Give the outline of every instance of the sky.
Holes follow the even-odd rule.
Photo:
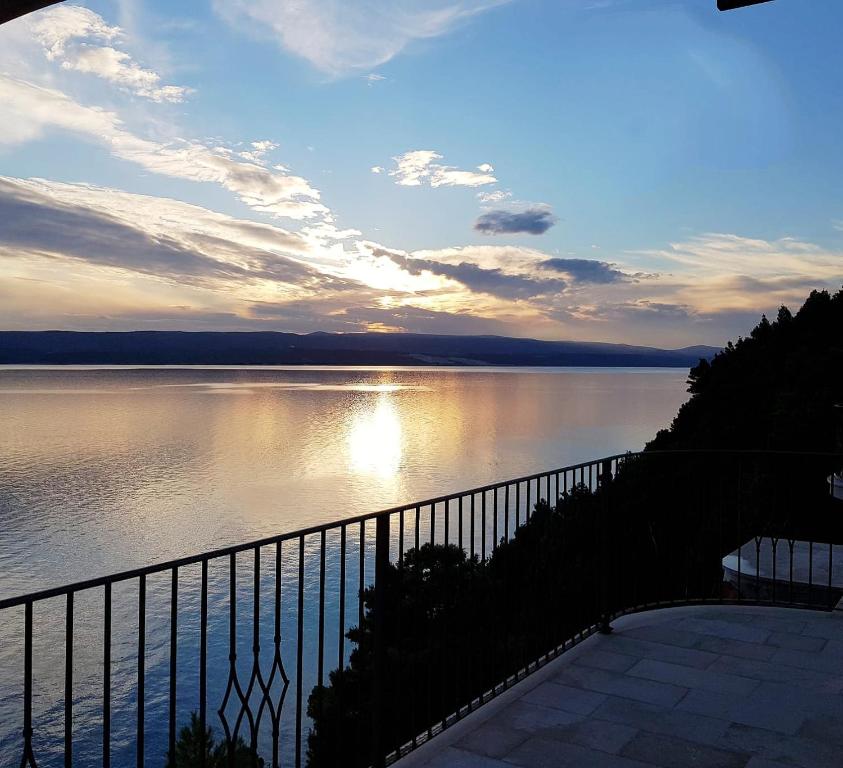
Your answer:
[[[0,26],[0,328],[11,330],[248,330],[491,334],[677,347],[734,340],[784,303],[795,309],[812,289],[837,289],[843,282],[843,52],[839,37],[843,16],[840,0],[782,0],[722,14],[713,0],[200,0],[175,4],[157,0],[97,0],[60,4]]]

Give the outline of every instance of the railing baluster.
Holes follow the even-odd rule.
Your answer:
[[[531,517],[531,481],[529,478],[526,482],[526,519],[529,521]]]
[[[463,496],[462,493],[458,498],[458,515],[459,519],[458,530],[458,548],[463,551]]]
[[[742,489],[742,461],[739,459],[737,473],[737,501],[736,506],[738,537],[737,583],[736,587],[738,595],[739,602],[743,599],[742,590],[742,548],[743,544],[742,521],[742,501],[741,497]]]
[[[265,694],[263,688],[265,684],[260,671],[260,575],[261,553],[260,547],[255,547],[254,552],[253,583],[253,669],[246,695],[246,708],[250,706],[249,701],[252,690],[256,682],[261,694]],[[261,703],[251,733],[250,745],[251,747],[253,768],[257,768],[257,742],[258,730],[264,706]]]
[[[498,516],[499,512],[498,507],[498,488],[496,485],[493,490],[493,534],[492,551],[494,552],[497,548],[499,543],[498,524]]]
[[[506,542],[509,542],[509,491],[510,487],[508,483],[505,487],[504,502],[504,517],[505,539]]]
[[[473,560],[475,553],[475,538],[476,534],[475,525],[475,504],[476,494],[472,492],[470,502],[470,555]]]
[[[66,604],[65,643],[65,676],[64,699],[64,758],[65,768],[71,768],[73,760],[73,663],[74,641],[74,594],[72,591],[67,593]]]
[[[404,560],[405,513],[405,510],[402,508],[399,513],[399,529],[398,552],[398,562],[399,566],[403,566]]]
[[[342,524],[340,536],[340,563],[339,586],[338,649],[338,668],[342,677],[344,673],[345,663],[345,653],[344,649],[345,633],[346,574],[346,568],[347,526]],[[340,686],[340,695],[342,690]]]
[[[111,620],[112,603],[111,596],[112,591],[111,582],[107,582],[104,589],[103,660],[103,733],[102,738],[103,768],[109,768],[111,761],[110,749],[111,733]]]
[[[208,612],[208,559],[203,559],[201,565],[200,624],[199,692],[200,745],[200,768],[206,768],[207,756],[206,732],[207,728],[207,634]]]
[[[421,569],[419,557],[420,525],[420,508],[416,505],[415,512],[415,561],[416,573],[413,580],[415,585],[413,601],[410,607],[412,618],[412,639],[414,643],[414,650],[411,674],[414,688],[418,690],[419,674],[419,652],[420,645],[418,635],[418,620],[421,574]],[[419,732],[417,702],[418,696],[414,695],[410,697],[410,715],[412,747],[416,749]]]
[[[24,750],[20,768],[35,764],[32,742],[33,733],[32,722],[32,679],[33,675],[32,666],[33,604],[27,600],[25,608],[24,651],[24,725],[23,729],[24,745]]]
[[[361,521],[359,527],[359,543],[358,584],[358,629],[362,631],[364,619],[365,564],[365,551],[366,525],[365,521]],[[363,724],[359,722],[356,734],[357,744],[357,755],[362,754],[364,739],[362,732]],[[363,712],[362,686],[358,686],[357,691],[357,703],[358,711]]]
[[[359,528],[359,557],[358,580],[358,628],[362,629],[364,618],[364,602],[363,598],[365,589],[365,553],[366,529],[365,522],[361,521]]]
[[[358,593],[358,629],[362,631],[364,619],[365,564],[365,553],[366,525],[365,521],[361,521],[359,525],[359,532]],[[357,750],[357,755],[362,754],[363,744],[364,737],[360,730],[364,727],[360,721],[356,730]],[[358,685],[357,690],[357,705],[358,711],[363,711],[362,687]]]
[[[486,500],[487,492],[484,490],[481,497],[481,518],[482,538],[481,547],[482,545],[481,558],[485,563],[486,557],[487,524],[486,511]]]
[[[298,584],[297,631],[297,661],[296,684],[296,708],[295,731],[295,762],[296,768],[301,768],[302,746],[302,737],[303,659],[304,585],[305,543],[305,538],[303,534],[299,539]]]
[[[343,696],[345,684],[345,578],[346,542],[347,536],[346,532],[347,526],[341,524],[340,529],[340,585],[339,608],[337,620],[337,666],[339,673],[337,680],[337,700],[339,712],[343,712]]]
[[[176,734],[177,726],[176,718],[177,672],[177,643],[178,621],[178,568],[174,567],[171,573],[170,637],[169,662],[169,753],[175,761]]]
[[[373,619],[373,668],[372,735],[372,763],[375,768],[385,768],[386,749],[383,729],[387,705],[385,688],[387,680],[386,662],[387,664],[385,626],[386,600],[386,581],[389,564],[389,550],[390,518],[387,513],[376,518],[375,545],[375,569]]]
[[[809,543],[809,566],[808,570],[809,574],[809,595],[813,590],[813,547],[814,543],[812,539]]]
[[[146,644],[146,575],[141,575],[139,579],[138,606],[138,645],[137,668],[137,697],[136,752],[137,768],[144,768],[145,752],[145,666]]]
[[[319,624],[318,631],[319,635],[318,642],[318,685],[322,687],[324,680],[324,651],[325,629],[325,587],[326,531],[322,530],[320,540],[320,560],[319,583]]]

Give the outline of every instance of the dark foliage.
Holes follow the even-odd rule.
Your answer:
[[[538,504],[531,522],[518,530],[510,543],[503,543],[485,563],[454,545],[425,545],[407,552],[402,564],[389,566],[386,579],[385,635],[387,651],[386,699],[389,703],[380,726],[387,749],[396,748],[502,682],[583,627],[595,623],[595,565],[584,542],[596,537],[594,506],[600,500],[583,488],[576,488],[553,510],[545,503]],[[332,671],[328,686],[314,688],[308,703],[308,714],[314,721],[308,744],[309,766],[366,766],[372,764],[372,620],[373,590],[369,587],[364,596],[366,611],[362,627],[350,629],[348,636],[356,645],[346,669]]]
[[[201,765],[202,745],[202,731],[200,722],[196,712],[191,712],[190,723],[180,730],[176,744],[174,757],[168,754],[165,768],[197,768]],[[231,764],[229,746],[227,742],[217,744],[211,729],[207,728],[205,735],[205,765],[209,768],[228,768]],[[238,768],[263,768],[264,762],[244,741],[242,737],[238,737],[232,748],[233,752],[233,767]]]
[[[680,409],[670,428],[659,433],[647,448],[662,450],[689,448],[738,448],[830,451],[835,449],[834,404],[843,402],[843,294],[843,289],[832,295],[814,290],[795,316],[784,306],[773,323],[764,317],[747,338],[731,343],[709,363],[704,360],[691,370],[689,380],[690,399]]]

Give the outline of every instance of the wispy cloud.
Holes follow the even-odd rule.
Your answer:
[[[0,125],[0,145],[21,143],[38,137],[48,130],[68,131],[105,146],[116,157],[134,163],[153,173],[192,181],[215,183],[235,194],[251,209],[281,218],[304,219],[327,215],[329,211],[320,201],[320,193],[304,178],[264,167],[256,163],[235,158],[231,150],[190,140],[181,140],[165,143],[143,138],[128,130],[116,113],[80,104],[62,92],[0,74],[0,99],[8,116]]]
[[[352,2],[348,0],[215,0],[215,10],[224,18],[253,34],[272,37],[287,51],[306,60],[320,71],[332,76],[341,76],[352,72],[371,71],[389,61],[415,40],[434,38],[448,33],[467,20],[491,8],[504,4],[510,0],[368,0],[364,2]]]
[[[101,16],[86,8],[72,5],[60,5],[48,9],[39,14],[32,23],[32,29],[36,38],[42,45],[48,59],[59,64],[63,69],[92,74],[132,93],[155,102],[182,102],[192,91],[189,87],[162,84],[161,75],[137,63],[128,52],[115,47],[123,42],[123,32],[119,27],[108,25]]]
[[[489,192],[483,191],[477,193],[477,198],[481,204],[485,205],[490,204],[499,203],[509,199],[512,197],[512,192],[507,190],[494,190]]]
[[[428,185],[432,187],[455,186],[478,187],[496,183],[497,180],[493,174],[494,169],[490,163],[482,163],[474,170],[463,170],[436,162],[443,159],[442,155],[432,150],[413,150],[393,158],[396,167],[388,173],[395,179],[395,183],[402,186],[415,186]]]

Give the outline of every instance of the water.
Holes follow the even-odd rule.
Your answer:
[[[198,369],[4,368],[0,370],[0,588],[2,597],[198,552],[621,451],[638,449],[670,420],[685,397],[685,370],[599,369],[498,369],[244,368]],[[76,607],[74,703],[77,765],[95,765],[101,760],[102,592],[80,596]],[[42,765],[59,765],[63,721],[64,601],[56,599],[35,610],[35,719]],[[137,582],[115,586],[113,632],[113,765],[133,764],[137,612]],[[147,625],[148,766],[162,765],[166,744],[169,582],[166,574],[150,579]],[[16,610],[0,621],[0,766],[19,764],[22,610]],[[196,708],[197,568],[182,571],[179,590],[179,722]],[[223,563],[210,573],[209,712],[215,713],[227,675],[227,571]],[[297,555],[294,548],[284,554],[282,642],[287,673],[293,678],[296,621]],[[247,556],[237,564],[241,612],[250,613],[251,565]],[[262,661],[271,662],[271,603],[262,621]],[[285,704],[283,755],[291,755],[292,710]],[[337,590],[329,586],[326,621],[336,627]],[[273,595],[271,561],[262,565],[262,595]],[[305,699],[315,679],[311,655],[302,670]],[[251,648],[250,623],[238,618],[240,648]],[[317,576],[306,557],[307,603],[312,603]],[[312,645],[317,614],[307,610],[304,643]],[[335,585],[336,558],[329,540],[328,585]],[[335,631],[328,631],[327,658],[336,659]],[[349,587],[347,614],[356,615],[356,591]],[[238,656],[239,672],[248,679],[249,654]],[[348,584],[357,583],[352,567]]]

